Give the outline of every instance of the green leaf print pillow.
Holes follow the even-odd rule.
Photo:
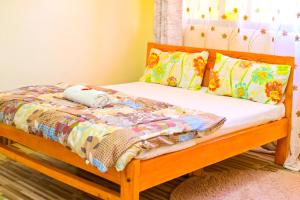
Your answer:
[[[276,104],[282,101],[289,77],[291,66],[287,65],[270,64],[233,58],[217,53],[214,67],[211,76],[208,88],[209,93],[240,98],[246,99],[258,102],[269,104]]]
[[[175,52],[165,52],[158,49],[153,48],[150,52],[147,62],[146,70],[145,70],[144,74],[140,80],[145,82],[156,83],[176,87],[191,89],[195,90],[200,89],[203,78],[208,57],[208,52],[204,51],[197,53]]]

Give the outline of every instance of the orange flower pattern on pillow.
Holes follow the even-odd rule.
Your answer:
[[[202,59],[204,58],[200,56],[196,58],[193,61],[193,66],[195,70],[197,75],[203,77],[205,69],[205,67],[207,63],[208,62],[204,59]]]
[[[281,84],[279,81],[271,81],[273,82],[268,82],[266,85],[265,91],[267,96],[271,99],[270,100],[278,103],[281,102],[283,94],[282,91],[283,91],[282,87],[283,88],[282,82]]]
[[[220,79],[217,72],[212,72],[212,75],[210,80],[209,83],[208,89],[211,91],[216,91],[220,86]]]
[[[270,104],[275,104],[280,103],[283,99],[284,94],[289,77],[291,66],[287,65],[277,64],[270,64],[233,58],[217,53],[214,67],[210,82],[209,81],[208,92],[210,93],[219,95],[245,99],[258,102]]]
[[[148,59],[147,67],[149,68],[153,68],[154,66],[158,64],[160,58],[158,54],[156,53],[151,53]]]
[[[256,62],[244,60],[240,62],[239,66],[242,68],[248,68],[252,66],[254,66],[252,65]]]
[[[147,61],[147,66],[143,76],[140,80],[145,82],[156,83],[176,87],[191,89],[196,90],[201,88],[201,86],[208,57],[208,52],[204,51],[198,53],[176,52],[165,52],[158,49],[151,49],[149,57]]]
[[[168,81],[168,86],[176,87],[177,85],[177,79],[174,77],[172,76],[168,78],[167,83]]]

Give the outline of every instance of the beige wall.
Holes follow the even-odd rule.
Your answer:
[[[153,30],[153,0],[0,0],[0,91],[30,84],[45,84],[61,82],[100,84],[107,84],[133,81],[137,80],[142,73],[145,61],[146,43],[152,40]]]

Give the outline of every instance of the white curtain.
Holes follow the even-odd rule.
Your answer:
[[[191,46],[195,46],[218,49],[236,50],[278,55],[286,55],[295,57],[296,65],[294,84],[294,92],[293,117],[290,158],[285,162],[285,167],[294,170],[300,170],[300,162],[299,158],[300,152],[300,61],[300,0],[183,0],[183,31],[184,45]]]
[[[159,43],[167,44],[182,45],[183,39],[181,24],[182,26],[182,1],[180,0],[155,0],[154,3],[155,10],[154,31],[155,41]]]

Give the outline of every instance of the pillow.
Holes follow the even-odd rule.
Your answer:
[[[253,61],[239,59],[233,58],[217,53],[216,58],[215,64],[212,71],[211,78],[209,82],[208,91],[209,93],[240,98],[246,99],[258,102],[269,104],[276,104],[282,101],[289,77],[291,66],[287,65],[273,64],[262,63]]]
[[[201,86],[208,57],[208,52],[204,51],[197,53],[175,52],[165,52],[158,49],[153,48],[150,52],[147,63],[146,69],[143,76],[142,75],[141,81],[156,83],[169,86],[178,87],[197,90],[201,88]]]

